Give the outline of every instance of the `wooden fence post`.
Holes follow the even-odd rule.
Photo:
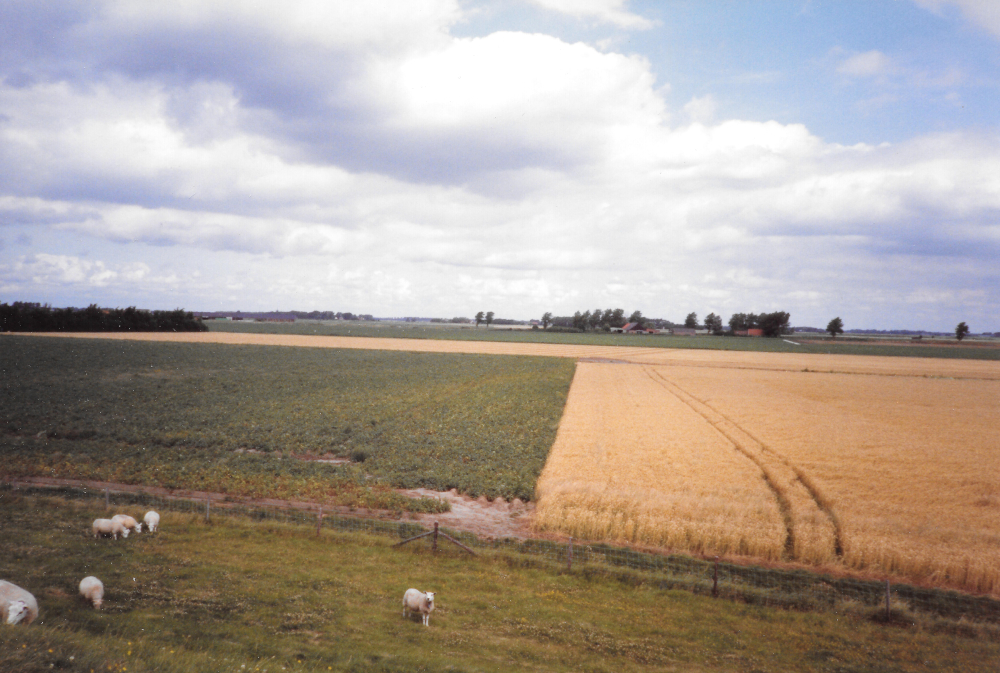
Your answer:
[[[433,536],[432,547],[432,551],[437,552],[438,529],[439,525],[437,521],[434,524]]]
[[[205,523],[209,523],[210,521],[210,498],[206,498]]]
[[[320,535],[323,516],[323,510],[321,504],[318,509],[316,533],[318,537]]]
[[[573,547],[573,538],[570,536],[567,551],[567,570],[571,571],[572,567]]]
[[[712,597],[718,597],[718,561],[719,557],[715,555],[713,578],[713,582]]]

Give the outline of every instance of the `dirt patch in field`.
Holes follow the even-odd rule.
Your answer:
[[[511,503],[499,498],[491,502],[484,497],[476,499],[460,494],[454,489],[444,493],[423,489],[400,490],[403,495],[410,497],[430,497],[445,500],[451,505],[451,511],[446,513],[416,515],[415,518],[426,524],[432,525],[435,520],[443,526],[454,529],[473,533],[480,537],[495,538],[513,537],[523,539],[533,535],[530,530],[530,522],[534,507],[534,503],[524,503],[516,498]]]

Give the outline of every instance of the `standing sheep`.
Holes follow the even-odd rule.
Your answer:
[[[104,587],[102,581],[93,576],[89,576],[80,581],[79,590],[82,597],[92,603],[95,609],[100,609],[102,605],[104,593]]]
[[[118,514],[112,517],[112,520],[118,520],[126,529],[130,531],[134,530],[137,534],[141,532],[142,524],[138,522],[131,516],[123,514]]]
[[[95,539],[106,535],[117,539],[120,534],[123,538],[127,538],[129,531],[120,521],[116,520],[99,518],[94,520],[92,527]]]
[[[35,597],[29,592],[18,586],[0,579],[0,616],[6,624],[15,625],[22,622],[26,624],[32,623],[38,617],[38,606]]]
[[[403,615],[406,619],[412,611],[422,616],[422,622],[424,626],[429,626],[429,615],[434,609],[434,592],[429,592],[425,593],[413,588],[409,588],[404,594],[403,599]]]
[[[144,517],[144,521],[150,533],[156,532],[159,525],[160,515],[155,511],[149,510]]]

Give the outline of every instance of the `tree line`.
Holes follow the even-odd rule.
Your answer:
[[[681,326],[668,320],[656,318],[645,318],[638,309],[626,317],[624,309],[618,308],[610,308],[605,310],[597,309],[591,311],[575,312],[573,316],[555,316],[550,312],[546,312],[540,319],[543,329],[558,328],[579,331],[609,331],[614,328],[621,328],[628,324],[635,324],[641,329],[653,328],[662,329],[681,327],[692,329],[705,329],[715,335],[734,334],[752,329],[761,329],[764,336],[775,337],[792,333],[789,323],[790,315],[786,312],[760,313],[734,313],[729,321],[730,332],[724,332],[722,318],[714,313],[710,313],[702,323],[695,312],[689,313]]]
[[[108,309],[92,304],[86,308],[52,308],[48,305],[24,302],[15,302],[11,304],[0,304],[0,331],[11,332],[47,332],[51,331],[88,332],[138,331],[142,332],[163,331],[191,332],[196,331],[207,331],[207,326],[191,312],[178,309],[171,311],[157,311],[141,310],[134,307]]]

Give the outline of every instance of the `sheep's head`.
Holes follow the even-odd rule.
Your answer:
[[[433,592],[426,592],[426,596],[427,602],[428,607],[433,608],[434,599],[435,593]]]
[[[130,532],[131,531],[127,528],[122,527],[124,528],[121,532],[121,534],[123,538],[127,538]]]
[[[95,596],[92,600],[93,605],[95,609],[101,609],[103,601],[103,596]]]
[[[137,523],[135,529],[135,531],[137,534],[142,532],[142,523]]]
[[[23,601],[17,600],[8,604],[7,624],[14,625],[18,624],[27,616],[29,611],[27,604]]]

